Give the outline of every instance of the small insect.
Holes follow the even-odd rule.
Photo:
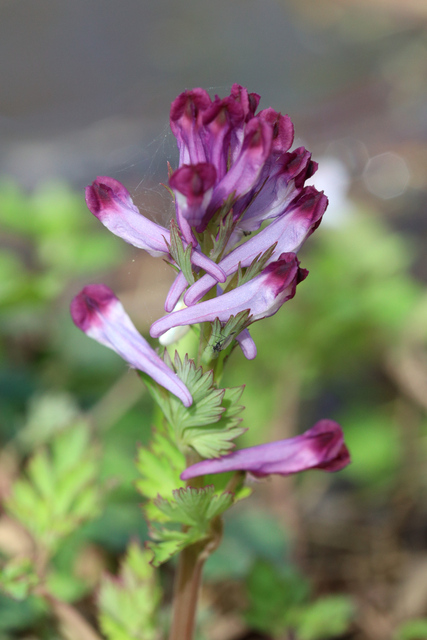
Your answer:
[[[232,332],[232,333],[225,337],[218,336],[214,336],[215,341],[211,346],[212,351],[217,355],[231,343],[233,336],[236,332]]]
[[[227,338],[224,338],[219,340],[212,345],[212,348],[213,352],[218,354],[223,348],[224,345],[227,340]]]

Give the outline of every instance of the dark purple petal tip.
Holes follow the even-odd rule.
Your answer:
[[[199,163],[194,165],[183,165],[174,172],[170,178],[169,183],[171,188],[178,191],[188,198],[192,199],[201,197],[210,189],[215,185],[217,171],[214,166],[208,163]]]
[[[97,316],[99,312],[104,312],[108,308],[112,301],[118,301],[115,295],[105,284],[91,284],[84,287],[80,293],[75,296],[70,305],[71,316],[74,323],[80,329],[85,332],[97,321]]]
[[[85,192],[86,203],[89,209],[96,217],[100,218],[105,210],[117,206],[117,201],[124,203],[131,203],[131,198],[129,193],[125,187],[118,181],[112,178],[104,176],[99,176],[92,184],[86,187]]]
[[[176,122],[182,119],[187,119],[189,120],[196,119],[199,112],[205,111],[211,105],[211,99],[207,91],[201,88],[196,88],[182,92],[171,104],[170,116],[171,122]]]
[[[294,136],[294,127],[288,115],[283,115],[270,107],[259,112],[258,116],[270,124],[273,133],[272,150],[279,153],[283,153],[288,151],[292,144]]]

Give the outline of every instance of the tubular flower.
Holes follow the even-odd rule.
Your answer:
[[[271,174],[277,173],[284,164],[289,164],[289,170],[295,173],[295,168],[291,166],[292,154],[287,154],[293,140],[293,126],[288,115],[284,116],[270,108],[255,114],[260,97],[235,83],[228,98],[220,99],[217,95],[213,101],[203,89],[195,89],[183,92],[172,102],[170,120],[172,131],[176,137],[180,154],[180,168],[207,164],[217,171],[212,192],[206,200],[204,214],[200,211],[194,225],[199,233],[204,231],[210,220],[230,197],[238,218]],[[177,217],[179,217],[179,206],[177,202]],[[173,174],[171,180],[176,181]]]
[[[282,253],[297,252],[306,239],[317,227],[320,223],[328,202],[327,198],[313,187],[306,187],[303,193],[291,207],[258,234],[251,238],[228,254],[219,264],[228,277],[237,271],[239,265],[243,267],[248,267],[254,259],[275,244],[275,248],[268,262],[276,260]],[[207,273],[192,285],[187,292],[184,299],[186,305],[193,305],[199,300],[216,284],[216,280]]]
[[[256,277],[239,287],[217,297],[169,314],[153,323],[150,329],[151,336],[155,338],[161,335],[173,327],[188,325],[204,322],[212,322],[216,319],[223,323],[227,322],[231,315],[235,316],[242,311],[249,310],[251,323],[261,319],[275,314],[284,303],[295,295],[296,285],[307,277],[308,271],[299,267],[299,262],[294,253],[283,253],[276,262],[270,264]]]
[[[192,404],[192,397],[186,386],[155,352],[148,343],[139,333],[124,310],[119,300],[107,286],[102,284],[92,284],[85,287],[73,300],[71,304],[71,315],[76,326],[93,339],[115,351],[127,362],[133,367],[148,374],[157,382],[179,398],[187,408]]]
[[[170,187],[174,190],[176,201],[176,209],[177,221],[182,232],[184,238],[187,242],[197,246],[197,242],[192,234],[191,227],[198,227],[202,220],[207,207],[211,199],[214,185],[216,178],[216,169],[212,164],[206,163],[200,163],[196,165],[183,165],[173,173],[169,181]]]
[[[272,474],[276,474],[284,476],[316,468],[330,472],[339,471],[350,463],[350,456],[344,441],[343,433],[339,424],[331,420],[321,420],[303,434],[295,437],[239,450],[219,458],[201,461],[187,468],[181,475],[181,480],[188,480],[198,476],[233,471],[243,471],[260,478]]]
[[[194,305],[218,282],[222,283],[240,267],[246,268],[257,255],[276,245],[268,262],[276,261],[282,253],[296,252],[319,223],[327,205],[327,197],[303,185],[318,167],[304,147],[289,151],[295,134],[290,117],[269,108],[257,112],[260,96],[235,83],[228,96],[211,98],[205,90],[197,88],[181,93],[171,104],[170,125],[179,149],[179,166],[170,174],[169,183],[175,198],[176,222],[182,245],[182,250],[174,244],[169,230],[141,215],[124,186],[112,178],[98,177],[86,190],[86,201],[89,209],[109,230],[129,243],[155,256],[162,256],[180,269],[166,300],[165,309],[169,313],[190,286],[185,298],[186,305]],[[254,237],[241,243],[245,236],[259,230],[266,221],[271,223]]]
[[[290,117],[268,108],[257,112],[260,96],[235,83],[227,97],[212,97],[201,88],[184,91],[171,103],[170,126],[179,147],[179,165],[169,176],[169,185],[175,201],[175,218],[169,230],[141,215],[124,186],[112,178],[98,177],[86,190],[86,201],[89,209],[109,230],[129,243],[155,256],[162,256],[179,271],[165,299],[165,310],[169,315],[155,322],[151,330],[152,336],[159,336],[173,327],[219,319],[222,324],[241,310],[249,309],[252,317],[235,338],[248,360],[256,357],[256,347],[247,329],[250,322],[272,315],[288,299],[294,295],[296,286],[308,273],[300,269],[294,255],[320,223],[328,202],[326,196],[304,183],[317,170],[317,164],[311,160],[311,154],[303,146],[290,151],[294,136],[294,129]],[[217,298],[199,302],[217,283],[226,283],[224,294],[218,287]],[[182,300],[187,309],[173,311]],[[240,279],[242,274],[244,284],[232,289]],[[286,282],[276,290],[276,279]]]
[[[154,257],[161,256],[169,257],[170,232],[166,229],[143,216],[134,204],[129,193],[121,183],[114,179],[107,177],[98,177],[92,184],[86,188],[86,203],[89,209],[102,223],[110,231],[135,247],[143,249]],[[221,268],[199,251],[192,251],[191,258],[194,265],[203,269],[215,277],[218,281],[223,282],[225,278]]]

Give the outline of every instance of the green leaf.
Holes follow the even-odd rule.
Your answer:
[[[137,463],[137,467],[142,476],[136,483],[137,488],[143,495],[151,501],[159,495],[172,496],[173,491],[184,484],[179,477],[186,465],[184,456],[170,441],[166,436],[158,431],[155,431],[152,443],[149,448],[140,448],[138,452]],[[164,521],[165,518],[156,506],[154,502],[150,502],[146,507],[146,514],[148,519],[153,520]]]
[[[215,490],[213,486],[208,486],[200,489],[191,487],[183,488],[173,491],[174,500],[169,501],[161,497],[156,500],[156,504],[161,512],[165,514],[170,521],[197,528],[201,531],[206,531],[211,519],[221,514],[230,507],[233,501],[233,495],[230,493],[224,493],[219,496],[215,494]]]
[[[394,640],[424,640],[427,636],[427,619],[419,619],[409,620],[402,624],[393,636]]]
[[[198,537],[194,533],[171,530],[170,529],[153,527],[150,532],[152,540],[147,543],[147,548],[152,554],[151,565],[156,568],[169,560],[187,546],[198,541]]]
[[[172,220],[170,226],[170,244],[167,244],[170,255],[183,273],[187,281],[190,285],[195,282],[191,263],[191,254],[193,247],[189,243],[185,249],[183,243],[176,221]]]
[[[108,640],[153,640],[158,637],[158,623],[156,619],[156,614],[161,598],[161,591],[157,581],[155,571],[149,563],[151,555],[149,551],[141,549],[138,544],[132,543],[129,548],[125,559],[121,566],[119,574],[116,578],[112,576],[106,576],[102,579],[98,598],[99,614],[99,621],[101,629]]]
[[[211,248],[209,252],[209,256],[213,261],[217,261],[221,256],[230,238],[235,226],[236,222],[234,218],[232,210],[228,210],[231,204],[231,201],[230,204],[226,204],[222,211],[223,216],[219,223],[219,229],[215,232],[210,234],[210,242]],[[224,211],[226,212],[224,216]]]
[[[324,640],[340,636],[346,632],[354,615],[354,605],[348,596],[329,596],[318,600],[306,608],[297,627],[297,635],[302,640]]]
[[[188,409],[174,396],[163,390],[147,376],[142,376],[154,398],[159,405],[172,431],[171,437],[177,444],[181,451],[185,453],[192,447],[202,458],[210,458],[217,457],[229,451],[233,446],[232,441],[243,433],[245,429],[240,427],[241,419],[236,416],[245,408],[237,404],[244,387],[229,389],[217,388],[213,382],[213,371],[205,372],[186,356],[182,362],[176,351],[173,366],[165,351],[165,360],[177,373],[180,379],[185,383],[193,397],[193,404]]]
[[[277,242],[273,245],[263,253],[258,254],[247,268],[242,270],[239,263],[237,286],[240,286],[248,282],[255,277],[261,273],[268,261],[271,257],[276,247]]]
[[[151,536],[153,540],[147,544],[154,556],[152,562],[153,566],[158,566],[186,547],[199,541],[210,537],[215,532],[212,528],[214,520],[233,504],[233,494],[229,493],[215,494],[214,486],[208,486],[200,489],[191,487],[183,488],[173,491],[173,499],[166,499],[160,496],[154,501],[158,511],[163,514],[167,526],[160,526],[156,523],[152,523]],[[184,530],[178,526],[184,526]]]
[[[27,465],[25,477],[18,480],[13,486],[11,495],[6,504],[7,511],[20,522],[49,553],[54,553],[60,541],[74,531],[84,522],[98,515],[101,496],[98,479],[98,453],[90,441],[88,424],[81,422],[56,435],[50,447],[42,447],[31,457]]]
[[[14,558],[1,567],[0,572],[0,589],[7,595],[17,600],[23,600],[29,597],[33,590],[40,582],[32,562],[29,558]]]
[[[265,560],[257,560],[254,565],[247,581],[247,592],[249,607],[245,617],[249,625],[256,629],[275,635],[282,635],[284,630],[290,628],[293,614],[298,612],[307,599],[309,591],[308,581],[301,575],[291,568],[286,566],[281,567]]]
[[[204,458],[214,458],[229,452],[234,448],[234,440],[245,432],[246,428],[241,426],[242,419],[238,415],[243,411],[244,406],[237,404],[240,398],[244,389],[244,385],[240,387],[230,388],[224,389],[224,395],[222,401],[222,405],[225,410],[217,423],[201,428],[193,428],[184,434],[184,441],[199,453]]]
[[[202,488],[189,487],[177,489],[173,493],[173,500],[164,499],[160,495],[156,501],[158,508],[166,515],[169,521],[185,525],[197,527],[201,531],[207,531],[211,519],[220,515],[231,506],[233,499],[232,493],[224,493],[220,495],[215,495],[215,490],[213,486],[207,486]]]

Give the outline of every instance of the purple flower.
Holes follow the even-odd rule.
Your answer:
[[[220,99],[217,95],[213,101],[205,90],[198,88],[183,92],[171,103],[170,122],[171,129],[176,138],[180,155],[179,162],[180,166],[187,164],[196,164],[202,162],[208,162],[214,165],[217,171],[218,181],[224,177],[229,160],[233,163],[238,154],[243,141],[245,124],[249,122],[254,116],[260,97],[235,83],[228,98]]]
[[[259,117],[271,125],[273,130],[272,153],[274,155],[280,155],[288,151],[292,144],[294,136],[294,127],[288,115],[283,115],[270,107],[259,112]]]
[[[190,227],[198,227],[202,220],[208,205],[211,199],[214,185],[216,180],[217,173],[214,165],[207,163],[200,163],[195,165],[183,165],[174,172],[169,179],[169,183],[175,194],[176,210],[177,221],[184,238],[187,242],[197,246],[197,242],[194,237]]]
[[[282,253],[297,252],[308,236],[316,229],[320,222],[327,205],[327,197],[312,187],[306,187],[300,198],[279,217],[275,219],[272,223],[255,236],[251,238],[228,254],[219,264],[227,276],[237,271],[239,265],[247,268],[255,258],[275,244],[276,246],[269,262],[275,261]],[[199,300],[218,282],[207,273],[192,285],[188,290],[184,298],[185,305],[192,306]]]
[[[170,234],[168,230],[142,215],[134,204],[129,193],[123,185],[115,179],[107,177],[98,177],[92,184],[86,188],[86,202],[89,209],[110,231],[134,246],[145,250],[153,256],[166,256],[170,258],[167,243],[170,243]],[[224,282],[225,278],[221,268],[198,250],[192,250],[191,259],[194,265],[203,269],[212,275],[218,282]]]
[[[237,229],[248,232],[256,231],[263,221],[285,214],[290,204],[295,202],[296,198],[301,194],[305,182],[313,173],[318,164],[311,161],[311,155],[303,146],[294,151],[282,154],[275,162],[273,166],[266,167],[260,179],[262,186],[257,193],[250,192],[247,197],[237,204],[234,211],[235,216],[239,217],[243,213],[237,224]]]
[[[203,89],[194,89],[181,94],[172,102],[170,119],[172,131],[176,137],[180,154],[180,167],[192,165],[208,164],[217,170],[212,195],[203,203],[204,215],[201,206],[197,214],[197,232],[202,233],[214,214],[222,207],[223,203],[232,197],[237,219],[251,201],[255,192],[259,191],[271,174],[276,173],[283,162],[289,160],[286,154],[293,141],[293,126],[288,115],[284,116],[270,108],[255,114],[260,99],[257,94],[251,94],[240,85],[234,84],[228,97],[220,99],[217,95],[213,101]]]
[[[92,338],[115,351],[127,362],[133,367],[148,374],[157,382],[179,398],[187,408],[192,404],[192,397],[186,386],[155,352],[148,343],[139,333],[124,310],[119,300],[107,286],[102,284],[92,284],[85,287],[73,300],[71,304],[71,315],[75,325]]]
[[[233,471],[245,471],[256,477],[264,477],[271,474],[276,474],[284,476],[316,468],[330,472],[339,471],[350,463],[350,456],[344,441],[342,429],[339,424],[331,420],[321,420],[303,434],[292,438],[277,441],[240,450],[216,459],[212,459],[199,462],[187,468],[181,475],[181,480],[187,480],[198,476]]]
[[[265,163],[270,154],[273,132],[271,126],[262,119],[254,117],[246,124],[242,143],[237,156],[225,175],[214,188],[211,201],[201,224],[197,230],[203,232],[211,218],[229,196],[234,195],[234,198],[238,198],[248,193],[256,184]]]
[[[255,358],[257,354],[257,349],[254,341],[250,334],[248,329],[243,329],[238,336],[237,334],[236,340],[241,348],[244,355],[249,361]]]
[[[307,277],[308,272],[304,269],[300,269],[298,260],[294,253],[283,253],[276,262],[272,263],[265,268],[262,273],[245,284],[217,297],[169,314],[153,323],[150,329],[151,337],[158,337],[173,327],[204,322],[213,322],[217,317],[222,324],[227,322],[231,315],[236,316],[239,312],[249,309],[251,317],[249,321],[253,322],[272,315],[288,300],[294,296],[297,284]]]
[[[179,160],[180,166],[184,164],[195,164],[208,161],[207,160],[203,139],[204,135],[203,122],[203,117],[204,113],[212,103],[210,96],[206,91],[200,88],[197,88],[192,90],[183,92],[172,102],[170,114],[170,124],[172,132],[177,140],[180,155]]]

